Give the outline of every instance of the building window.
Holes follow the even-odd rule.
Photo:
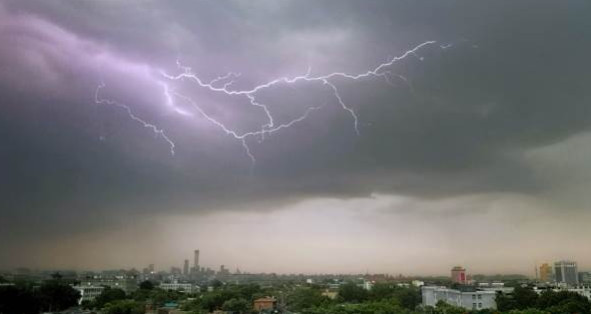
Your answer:
[[[477,304],[475,303],[473,303],[472,306],[473,309],[476,309],[477,308]]]
[[[474,300],[476,299],[476,295],[474,293],[472,296],[473,301]]]
[[[478,299],[482,299],[482,295],[479,294],[478,297]]]
[[[478,308],[482,308],[482,303],[478,303]]]

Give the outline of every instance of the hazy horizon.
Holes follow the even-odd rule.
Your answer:
[[[534,265],[566,259],[577,261],[580,270],[590,270],[591,172],[591,2],[581,0],[557,1],[337,1],[307,2],[291,0],[223,1],[0,1],[0,185],[0,270],[23,266],[33,268],[107,269],[180,266],[200,248],[202,266],[268,273],[380,273],[414,275],[448,275],[451,267],[462,264],[472,274],[517,273],[534,276]]]

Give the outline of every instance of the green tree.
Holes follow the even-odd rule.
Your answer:
[[[83,300],[80,304],[81,308],[84,309],[92,309],[93,303],[92,301],[88,300]]]
[[[49,280],[43,283],[39,289],[40,297],[43,303],[43,308],[49,311],[61,311],[77,305],[80,297],[80,293],[69,285],[62,282],[61,279],[55,279],[53,280]]]
[[[369,301],[364,303],[354,304],[336,304],[328,305],[306,309],[301,312],[304,314],[410,314],[414,312],[401,308],[396,302],[392,302],[389,300],[385,299],[380,301]]]
[[[530,309],[520,310],[512,310],[507,312],[507,314],[551,314],[548,312],[533,308],[528,308]]]
[[[368,293],[368,299],[374,301],[384,300],[388,299],[391,300],[397,300],[398,304],[405,308],[410,310],[414,309],[417,305],[421,303],[421,293],[419,289],[412,287],[411,288],[399,287],[391,283],[379,283],[374,285]]]
[[[340,299],[345,302],[360,303],[366,301],[368,298],[368,291],[363,288],[352,282],[348,282],[340,286],[338,293]]]
[[[140,283],[139,288],[143,290],[150,290],[154,289],[154,285],[153,282],[149,281],[150,280],[145,280]]]
[[[150,291],[149,299],[151,299],[155,305],[161,306],[168,302],[175,302],[180,300],[186,298],[185,294],[181,292],[172,290],[165,290],[157,288]]]
[[[558,305],[547,308],[546,311],[552,314],[574,313],[579,314],[586,314],[591,312],[589,306],[586,302],[582,302],[579,300],[571,299],[563,302]]]
[[[548,311],[553,314],[572,313],[587,314],[591,313],[591,302],[585,297],[574,292],[564,291],[556,292],[549,290],[543,292],[539,298],[537,304],[537,308]]]
[[[241,298],[234,298],[228,300],[224,302],[222,306],[222,310],[227,311],[229,311],[235,313],[243,313],[248,312],[251,306],[250,307],[250,302],[245,299]]]
[[[125,292],[121,289],[117,288],[112,288],[106,287],[100,295],[96,297],[93,303],[93,307],[100,309],[104,307],[107,303],[111,303],[115,301],[122,300],[126,299],[126,296]]]
[[[468,312],[463,308],[451,305],[441,300],[439,301],[438,301],[435,307],[434,314],[464,314]]]
[[[530,288],[524,287],[516,287],[513,293],[513,297],[515,302],[516,308],[522,310],[534,307],[537,303],[539,296],[537,293]]]
[[[107,303],[104,307],[103,312],[105,314],[144,314],[144,306],[140,303],[136,301],[132,300],[118,300]]]
[[[515,300],[512,296],[508,296],[508,295],[501,292],[497,292],[495,300],[497,307],[498,310],[502,312],[506,312],[511,311],[517,309],[517,304]],[[530,305],[531,308],[535,305]]]
[[[217,279],[212,280],[209,284],[209,286],[213,287],[215,289],[221,288],[223,286],[223,282]]]
[[[55,272],[51,274],[52,279],[55,280],[60,280],[64,277],[58,272]]]
[[[181,305],[181,310],[193,313],[198,313],[205,312],[205,310],[203,310],[202,301],[202,300],[198,298],[193,300],[186,302]]]
[[[241,298],[243,298],[247,300],[252,301],[255,299],[255,296],[260,296],[264,294],[260,286],[255,284],[248,284],[244,285],[238,285],[237,287],[237,291]]]
[[[413,288],[399,288],[394,291],[393,298],[398,301],[401,306],[405,308],[410,310],[414,310],[416,306],[420,304],[422,300],[421,293],[419,289]]]
[[[222,306],[227,299],[222,294],[220,291],[215,291],[206,294],[202,297],[201,302],[202,308],[209,311],[209,312],[213,312],[214,310],[221,309]]]
[[[394,284],[390,283],[376,283],[369,292],[368,295],[368,299],[374,301],[378,301],[380,300],[392,298],[394,295],[397,287]]]
[[[129,297],[134,300],[141,302],[141,301],[145,301],[149,299],[153,291],[154,290],[138,289],[131,293]]]
[[[42,311],[43,304],[40,295],[29,287],[7,286],[2,286],[0,289],[0,313],[7,314],[36,314]]]
[[[320,307],[332,303],[332,301],[327,297],[322,295],[322,291],[318,289],[311,288],[305,287],[301,287],[288,294],[287,299],[287,304],[290,310],[295,311],[300,311],[304,309],[316,307]]]

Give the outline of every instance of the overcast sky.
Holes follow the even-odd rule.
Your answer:
[[[18,266],[87,269],[142,267],[153,262],[159,270],[179,265],[199,247],[204,266],[266,272],[447,274],[452,265],[461,264],[473,273],[519,272],[532,275],[535,263],[574,258],[583,269],[590,269],[591,175],[591,4],[587,1],[228,1],[0,1],[0,264],[0,269]]]

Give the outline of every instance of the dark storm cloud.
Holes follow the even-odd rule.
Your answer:
[[[300,1],[222,2],[138,2],[4,1],[0,7],[0,97],[2,186],[2,223],[6,234],[26,233],[25,225],[34,225],[43,233],[101,226],[106,220],[126,223],[138,215],[160,212],[214,208],[217,203],[232,205],[263,199],[273,201],[319,195],[356,196],[377,192],[432,196],[501,191],[538,192],[549,184],[538,180],[521,158],[525,151],[587,130],[591,119],[590,101],[591,9],[588,2],[494,1],[483,2],[329,1],[314,4]],[[163,105],[162,93],[149,87],[159,69],[174,72],[176,58],[210,79],[232,70],[244,74],[236,86],[245,87],[284,75],[304,74],[309,64],[316,75],[333,71],[362,72],[429,39],[452,47],[429,46],[391,68],[410,81],[396,80],[394,88],[379,78],[359,81],[335,80],[345,102],[353,107],[360,120],[360,136],[355,135],[351,116],[339,107],[329,90],[319,85],[279,86],[260,95],[280,121],[288,121],[303,113],[308,106],[323,106],[303,122],[266,138],[261,144],[254,137],[248,141],[257,160],[253,173],[241,144],[200,118],[180,117]],[[263,113],[244,106],[245,100],[212,95],[183,84],[180,88],[198,98],[202,106],[221,120],[245,131],[265,122]],[[102,78],[107,82],[107,95],[131,105],[141,116],[163,128],[176,144],[177,155],[170,157],[166,143],[126,117],[125,113],[115,108],[93,105],[94,90]]]

